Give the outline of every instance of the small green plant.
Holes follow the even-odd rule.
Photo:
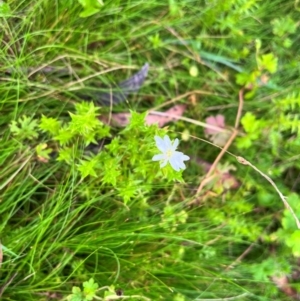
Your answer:
[[[69,301],[106,300],[245,300],[285,300],[291,298],[280,290],[278,280],[289,279],[292,290],[298,290],[299,248],[299,232],[290,211],[283,209],[282,203],[268,182],[247,165],[243,165],[226,153],[216,165],[221,150],[203,140],[203,130],[198,124],[210,115],[222,115],[227,122],[215,123],[226,131],[226,135],[215,135],[212,142],[222,147],[230,145],[229,153],[245,158],[274,181],[299,219],[299,149],[299,90],[298,1],[274,0],[154,1],[80,0],[48,1],[0,1],[1,41],[0,63],[1,133],[0,163],[1,239],[2,248],[0,298],[4,300],[36,300],[65,297],[61,294],[68,284]],[[131,72],[127,67],[141,64],[146,59],[151,67],[143,90],[117,106],[98,108],[91,103],[69,104],[85,99],[85,91],[92,89],[95,103],[105,87],[113,87]],[[163,112],[172,121],[163,129],[145,124],[146,110]],[[122,129],[106,125],[101,117],[119,112],[131,114],[130,123]],[[173,118],[167,108],[177,103],[186,105],[184,116]],[[176,154],[178,133],[185,131],[191,134],[180,146],[181,155]],[[241,115],[236,137],[230,136],[236,115]],[[156,137],[169,137],[166,145],[156,144]],[[209,168],[216,168],[209,178],[204,176]],[[198,186],[206,183],[198,195]]]
[[[283,216],[281,220],[282,227],[275,233],[271,237],[273,240],[282,242],[286,246],[289,251],[291,251],[294,257],[299,258],[300,256],[300,231],[295,224],[294,219],[289,211],[285,209]],[[297,194],[293,193],[288,198],[290,205],[293,207],[298,218],[300,218],[300,199]]]
[[[244,71],[236,75],[236,83],[244,87],[249,90],[245,95],[245,99],[253,98],[256,93],[258,88],[262,86],[267,85],[269,80],[269,75],[273,74],[277,71],[278,67],[278,59],[274,53],[261,54],[260,51],[261,51],[262,43],[259,39],[255,39],[256,55],[256,67],[250,71]]]
[[[67,300],[72,301],[84,301],[101,300],[105,301],[120,300],[128,299],[133,300],[137,299],[138,300],[144,300],[149,301],[151,300],[143,296],[136,295],[128,296],[124,295],[122,291],[117,289],[116,290],[114,285],[102,287],[103,288],[97,288],[100,286],[94,281],[93,277],[87,281],[83,283],[83,290],[79,287],[74,286],[72,289],[72,294],[70,294],[67,298]],[[97,293],[99,293],[104,290],[104,296],[102,297],[97,296]]]
[[[10,125],[10,129],[12,134],[18,139],[22,141],[25,140],[32,140],[37,138],[38,136],[37,120],[32,118],[32,117],[23,116],[18,119],[18,121],[12,121]]]
[[[91,16],[99,12],[104,4],[102,0],[78,0],[78,2],[82,5],[84,9],[83,12],[80,13],[80,17],[84,17],[83,18]]]
[[[1,0],[0,3],[0,17],[7,17],[11,15],[11,10],[9,4],[4,2],[4,1]]]
[[[80,287],[76,287],[76,286],[72,288],[72,294],[68,296],[68,298],[67,299],[71,301],[89,301],[93,300],[96,296],[96,293],[98,288],[98,284],[94,282],[94,279],[92,278],[87,281],[83,283],[83,290],[80,289]]]
[[[146,113],[140,114],[133,112],[129,125],[115,137],[111,138],[111,142],[95,153],[87,147],[92,143],[96,144],[104,138],[111,136],[109,127],[101,122],[98,118],[99,110],[93,103],[85,103],[75,104],[75,113],[70,113],[70,121],[64,123],[51,117],[42,116],[40,122],[36,119],[32,120],[26,117],[20,118],[19,122],[13,121],[11,127],[12,134],[22,142],[35,139],[35,150],[39,160],[48,162],[52,152],[57,151],[57,160],[74,167],[79,173],[82,179],[91,177],[102,187],[108,186],[117,189],[121,198],[127,203],[138,194],[143,195],[149,193],[150,183],[155,183],[159,178],[164,177],[169,181],[178,180],[182,181],[182,171],[185,167],[183,161],[188,160],[189,157],[180,152],[175,151],[179,142],[177,138],[173,144],[167,134],[163,140],[155,134],[165,134],[164,130],[158,129],[156,125],[150,126],[145,125],[145,119]],[[154,169],[151,163],[151,157],[156,160],[162,160],[161,166]],[[154,135],[159,149],[164,154],[152,156],[156,152],[153,140]],[[48,143],[41,142],[37,139],[42,139]],[[169,161],[171,165],[166,166]]]

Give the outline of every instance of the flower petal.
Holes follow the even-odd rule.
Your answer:
[[[178,166],[179,164],[180,169],[185,169],[186,167],[186,166],[183,161],[178,161]]]
[[[162,152],[164,152],[168,149],[167,148],[165,144],[165,141],[160,137],[158,136],[153,137],[155,138],[157,148]]]
[[[165,135],[164,138],[165,145],[166,149],[168,149],[172,148],[172,144],[170,139],[168,135]]]
[[[177,148],[179,144],[179,140],[176,138],[173,143],[172,145],[172,149],[175,151]]]
[[[158,155],[154,155],[152,158],[152,161],[158,161],[163,160],[165,156],[162,154],[156,154]]]
[[[176,170],[185,169],[186,167],[184,163],[182,162],[189,159],[189,157],[185,155],[181,152],[179,152],[175,151],[169,161],[172,167]]]
[[[185,155],[181,152],[176,151],[177,148],[179,144],[179,140],[177,138],[172,142],[169,137],[170,136],[166,135],[162,138],[156,135],[154,138],[155,139],[157,148],[163,153],[152,156],[152,161],[160,161],[160,167],[162,168],[166,166],[168,162],[169,162],[171,166],[175,171],[179,171],[181,169],[185,169],[186,167],[183,161],[186,161],[190,159],[189,156]]]
[[[175,151],[173,153],[174,158],[175,157],[179,159],[177,160],[182,160],[182,157],[186,156],[181,152]],[[186,157],[188,157],[187,155]]]
[[[171,157],[169,160],[170,164],[175,171],[179,171],[180,169],[180,161],[177,160],[179,159],[175,157]]]
[[[163,161],[161,161],[160,166],[160,168],[162,168],[166,166],[168,162],[168,160],[166,159]]]
[[[183,154],[182,159],[184,161],[190,160],[190,157],[188,156]]]

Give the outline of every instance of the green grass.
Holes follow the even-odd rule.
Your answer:
[[[237,113],[239,92],[242,87],[236,83],[236,76],[244,72],[247,76],[256,71],[269,76],[269,82],[244,99],[242,116],[251,112],[257,119],[243,121],[229,151],[235,155],[244,157],[273,179],[299,215],[299,130],[299,36],[296,31],[279,36],[274,33],[272,21],[290,16],[297,23],[298,15],[294,1],[235,1],[231,0],[201,1],[156,1],[106,0],[99,12],[87,18],[79,18],[82,6],[75,0],[7,1],[11,13],[2,12],[3,4],[0,0],[0,98],[1,110],[0,127],[1,135],[0,158],[0,223],[3,258],[0,270],[0,295],[2,300],[65,300],[75,286],[82,287],[82,283],[92,278],[102,287],[113,285],[122,289],[126,296],[138,295],[127,300],[221,300],[289,300],[288,296],[277,288],[271,276],[290,275],[296,268],[300,248],[297,240],[286,241],[295,234],[295,225],[273,187],[254,170],[237,162],[233,155],[224,154],[218,170],[228,170],[228,166],[236,168],[231,173],[240,184],[237,189],[227,189],[226,184],[213,180],[204,187],[195,203],[196,190],[205,178],[205,171],[195,163],[195,157],[213,163],[221,149],[199,139],[206,139],[201,126],[182,120],[168,125],[168,133],[175,138],[187,130],[191,136],[180,144],[180,150],[191,157],[183,174],[184,183],[162,176],[157,162],[150,162],[154,129],[138,127],[136,132],[131,128],[124,131],[117,128],[111,129],[112,137],[119,137],[121,146],[115,157],[122,156],[120,167],[122,174],[118,179],[116,187],[103,182],[103,174],[82,179],[76,162],[69,164],[51,158],[48,163],[37,159],[35,147],[40,143],[46,143],[57,151],[59,147],[45,133],[34,139],[18,139],[10,129],[11,122],[25,115],[38,120],[42,115],[66,122],[70,120],[69,112],[75,113],[74,104],[82,102],[75,93],[81,87],[101,87],[127,79],[147,61],[150,66],[148,77],[140,92],[121,105],[113,108],[114,112],[144,111],[161,106],[187,92],[195,96],[196,102],[185,96],[171,104],[188,104],[184,117],[203,122],[211,115],[224,114],[228,128],[234,126]],[[259,68],[258,57],[271,52],[278,58],[278,70],[273,74]],[[125,203],[118,189],[130,189],[137,193]],[[43,74],[39,69],[43,65],[69,71]],[[127,144],[132,144],[132,164],[126,153]],[[192,66],[197,66],[198,76],[192,77],[189,71]],[[283,40],[288,37],[292,42],[290,47],[283,47]],[[255,47],[255,39],[261,40],[262,46],[259,52]],[[84,142],[78,138],[76,150],[84,148]],[[111,108],[103,107],[100,114],[108,115]],[[245,139],[252,136],[251,146],[245,147]],[[105,160],[100,162],[99,171],[104,170]],[[293,288],[298,289],[297,279],[293,279]],[[287,101],[292,93],[297,96],[291,101]],[[103,298],[103,289],[96,296]]]

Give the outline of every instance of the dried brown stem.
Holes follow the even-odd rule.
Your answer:
[[[217,165],[230,146],[234,140],[238,133],[238,128],[240,121],[242,111],[243,107],[243,94],[244,90],[242,88],[239,92],[239,103],[237,115],[236,114],[235,126],[231,135],[225,145],[221,150],[221,151],[210,168],[208,172],[203,179],[198,187],[196,195],[199,195],[203,188],[206,184],[208,179],[214,171],[215,170]]]

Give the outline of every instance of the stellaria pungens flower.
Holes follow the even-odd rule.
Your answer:
[[[177,148],[179,144],[179,140],[176,138],[172,143],[168,135],[165,135],[164,138],[158,137],[160,136],[155,136],[156,145],[157,147],[162,153],[153,156],[152,161],[161,161],[160,166],[161,168],[166,166],[168,162],[169,162],[172,167],[175,171],[180,171],[180,169],[185,169],[185,165],[183,161],[189,160],[190,158],[186,155],[185,155],[181,152],[176,151],[176,147]]]

